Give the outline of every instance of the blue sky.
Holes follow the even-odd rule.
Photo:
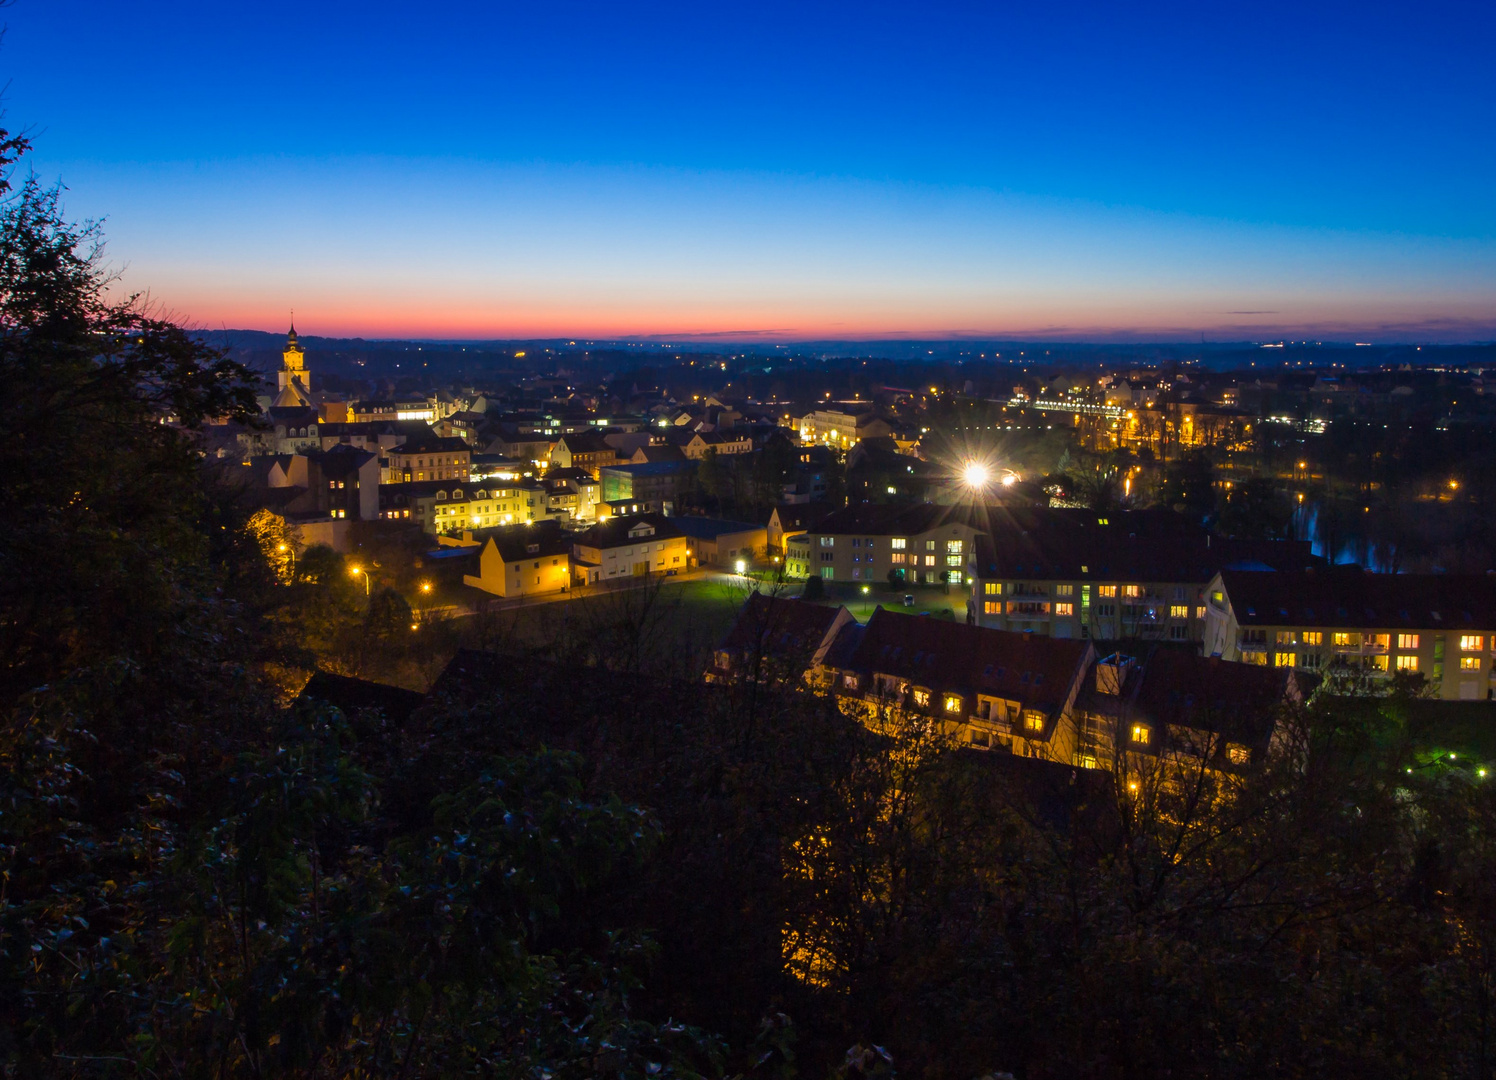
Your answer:
[[[1496,335],[1496,4],[962,5],[294,4],[222,5],[19,0],[4,12],[8,122],[34,129],[38,171],[65,179],[73,213],[102,216],[127,284],[198,324],[276,327],[291,306],[310,332],[463,336],[744,333],[792,337],[954,334],[1157,338],[1311,336],[1467,341]]]

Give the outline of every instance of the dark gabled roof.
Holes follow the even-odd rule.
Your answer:
[[[626,546],[651,540],[677,538],[685,535],[675,525],[676,519],[656,513],[644,513],[615,518],[596,524],[575,538],[576,545],[602,549]],[[651,526],[654,531],[649,536],[629,537],[630,531],[640,524]]]
[[[1294,569],[1323,564],[1304,541],[1237,541],[1204,535],[1155,535],[1134,532],[1117,513],[1109,516],[1110,525],[1081,527],[1069,522],[1018,514],[1008,520],[994,519],[994,530],[976,540],[977,575],[981,578],[1135,580],[1142,582],[1208,582],[1219,570],[1232,565],[1259,565],[1268,568]],[[1054,512],[1038,510],[1036,516]]]
[[[1159,646],[1140,664],[1132,661],[1119,695],[1100,693],[1093,678],[1089,680],[1077,705],[1089,711],[1164,726],[1172,725],[1216,734],[1250,746],[1264,746],[1271,735],[1280,707],[1293,695],[1295,675],[1292,669],[1251,665],[1198,655],[1193,649]]]
[[[614,448],[605,441],[604,433],[594,430],[587,430],[581,432],[562,435],[557,441],[558,446],[564,443],[570,453],[614,453]]]
[[[663,444],[651,444],[638,447],[631,456],[644,455],[645,461],[639,464],[676,463],[689,461],[679,446],[667,442]],[[694,462],[690,463],[694,468]]]
[[[457,437],[442,437],[431,433],[409,437],[405,443],[395,448],[392,452],[404,454],[425,453],[454,453],[469,452],[471,448],[467,442]]]
[[[588,471],[573,467],[571,468],[558,468],[547,471],[544,478],[549,483],[570,481],[592,485],[598,483]]]
[[[860,504],[836,510],[824,517],[811,531],[820,534],[865,534],[877,536],[918,534],[946,525],[969,525],[979,529],[985,528],[985,513],[978,507],[929,504],[898,505]]]
[[[319,410],[313,406],[271,406],[267,411],[270,418],[278,422],[293,424],[300,426],[318,422]]]
[[[315,700],[325,702],[337,708],[352,721],[359,713],[377,710],[391,723],[401,724],[425,702],[425,696],[415,691],[376,682],[317,671],[312,676],[299,695],[299,700]]]
[[[774,508],[784,532],[788,533],[813,528],[835,510],[830,504],[824,502],[797,504],[781,503]]]
[[[1221,576],[1233,612],[1240,625],[1281,625],[1378,629],[1467,629],[1496,630],[1496,575],[1382,574],[1332,569],[1305,573],[1262,572],[1223,570]]]
[[[372,452],[354,447],[348,444],[339,444],[325,451],[308,451],[307,456],[318,463],[324,477],[335,477],[351,475],[378,456]]]
[[[671,519],[679,531],[692,539],[714,539],[720,535],[762,530],[766,526],[736,521],[690,516],[680,516]]]
[[[748,598],[732,628],[720,643],[719,648],[747,652],[757,652],[778,658],[808,658],[820,645],[836,620],[841,609],[792,598],[769,596],[756,592]]]
[[[1072,686],[1091,652],[1088,641],[1016,633],[905,614],[877,607],[848,666],[860,672],[889,674],[938,691],[970,695],[981,693],[1022,702],[1024,706],[1052,713],[1064,706]]]
[[[561,531],[558,523],[553,521],[543,521],[529,524],[505,526],[484,530],[480,535],[493,542],[499,555],[505,563],[571,554],[571,539]]]

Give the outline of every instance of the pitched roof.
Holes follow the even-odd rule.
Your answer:
[[[455,453],[468,452],[470,448],[468,442],[456,437],[443,437],[430,433],[428,428],[428,433],[410,436],[405,443],[395,448],[391,452],[404,454],[425,453]]]
[[[756,591],[749,596],[733,626],[718,646],[723,649],[751,651],[782,658],[792,654],[803,654],[806,658],[821,645],[843,609],[790,598],[765,595]]]
[[[1016,633],[905,614],[880,607],[875,609],[848,666],[863,673],[886,673],[941,692],[954,692],[970,696],[980,693],[1022,702],[1024,706],[1052,713],[1063,707],[1076,680],[1092,651],[1088,641]]]
[[[737,521],[691,516],[672,517],[675,527],[685,535],[694,539],[713,539],[722,535],[763,530],[766,526]]]
[[[1099,692],[1095,679],[1089,680],[1081,696],[1080,706],[1092,712],[1215,733],[1248,745],[1264,745],[1272,733],[1278,708],[1295,692],[1293,670],[1225,661],[1217,657],[1202,657],[1192,649],[1159,646],[1141,664],[1132,663],[1118,695]]]
[[[979,529],[985,528],[985,513],[978,507],[921,503],[908,505],[859,504],[838,509],[825,516],[811,531],[823,534],[905,535],[922,533],[946,525],[969,525]]]
[[[558,441],[558,446],[564,443],[569,453],[614,453],[614,448],[605,441],[604,433],[593,430],[581,431],[583,432],[565,434]]]
[[[1304,541],[1254,541],[1226,540],[1203,533],[1163,535],[1129,527],[1134,524],[1119,514],[1089,516],[1085,520],[1054,518],[1055,510],[1012,511],[993,516],[993,530],[976,540],[977,575],[984,578],[1136,579],[1140,581],[1207,582],[1224,567],[1246,565],[1295,570],[1323,563]]]
[[[1376,574],[1357,571],[1331,569],[1317,572],[1297,573],[1223,570],[1220,576],[1239,625],[1292,625],[1310,627],[1361,627],[1369,629],[1496,629],[1496,575]]]
[[[576,537],[575,543],[580,546],[604,549],[635,544],[647,539],[666,539],[682,537],[683,533],[673,523],[677,520],[657,513],[645,513],[611,518],[595,525]],[[629,534],[642,525],[652,530],[647,536]]]
[[[480,534],[493,543],[504,563],[520,561],[530,558],[539,558],[569,555],[571,550],[571,541],[553,520],[527,524],[504,526],[486,530]]]
[[[777,514],[781,529],[787,533],[812,528],[827,517],[835,509],[828,503],[809,503],[799,504],[779,503],[772,513]]]

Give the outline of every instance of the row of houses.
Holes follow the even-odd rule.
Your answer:
[[[646,513],[605,519],[578,533],[567,532],[557,519],[442,536],[438,542],[445,548],[469,548],[477,550],[477,573],[463,576],[464,584],[503,598],[555,593],[589,585],[608,584],[653,575],[671,576],[700,567],[739,570],[764,547],[765,529],[748,523]]]
[[[1191,647],[1208,657],[1308,672],[1350,668],[1375,678],[1402,672],[1424,676],[1440,697],[1469,700],[1496,697],[1492,674],[1496,651],[1496,576],[1384,575],[1333,567],[1301,541],[1240,541],[1217,537],[1167,510],[1112,511],[1011,506],[922,506],[856,506],[821,514],[780,507],[768,535],[782,537],[788,575],[846,582],[943,583],[967,592],[967,622],[974,626],[1060,639],[1159,642]],[[803,520],[809,527],[792,533],[784,525]]]
[[[1120,756],[1184,755],[1219,769],[1243,769],[1268,753],[1279,708],[1302,697],[1295,671],[1240,664],[1161,642],[1139,656],[1098,656],[1092,641],[1054,638],[945,621],[879,608],[861,625],[844,609],[754,593],[714,654],[706,680],[719,685],[753,680],[832,693],[843,711],[872,726],[900,717],[922,719],[968,747],[1090,768],[1114,768]]]

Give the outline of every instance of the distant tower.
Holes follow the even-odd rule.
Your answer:
[[[278,374],[279,392],[274,402],[275,406],[305,406],[310,404],[310,374],[305,365],[305,352],[299,345],[293,322],[289,330],[287,341],[283,354],[283,365]]]

